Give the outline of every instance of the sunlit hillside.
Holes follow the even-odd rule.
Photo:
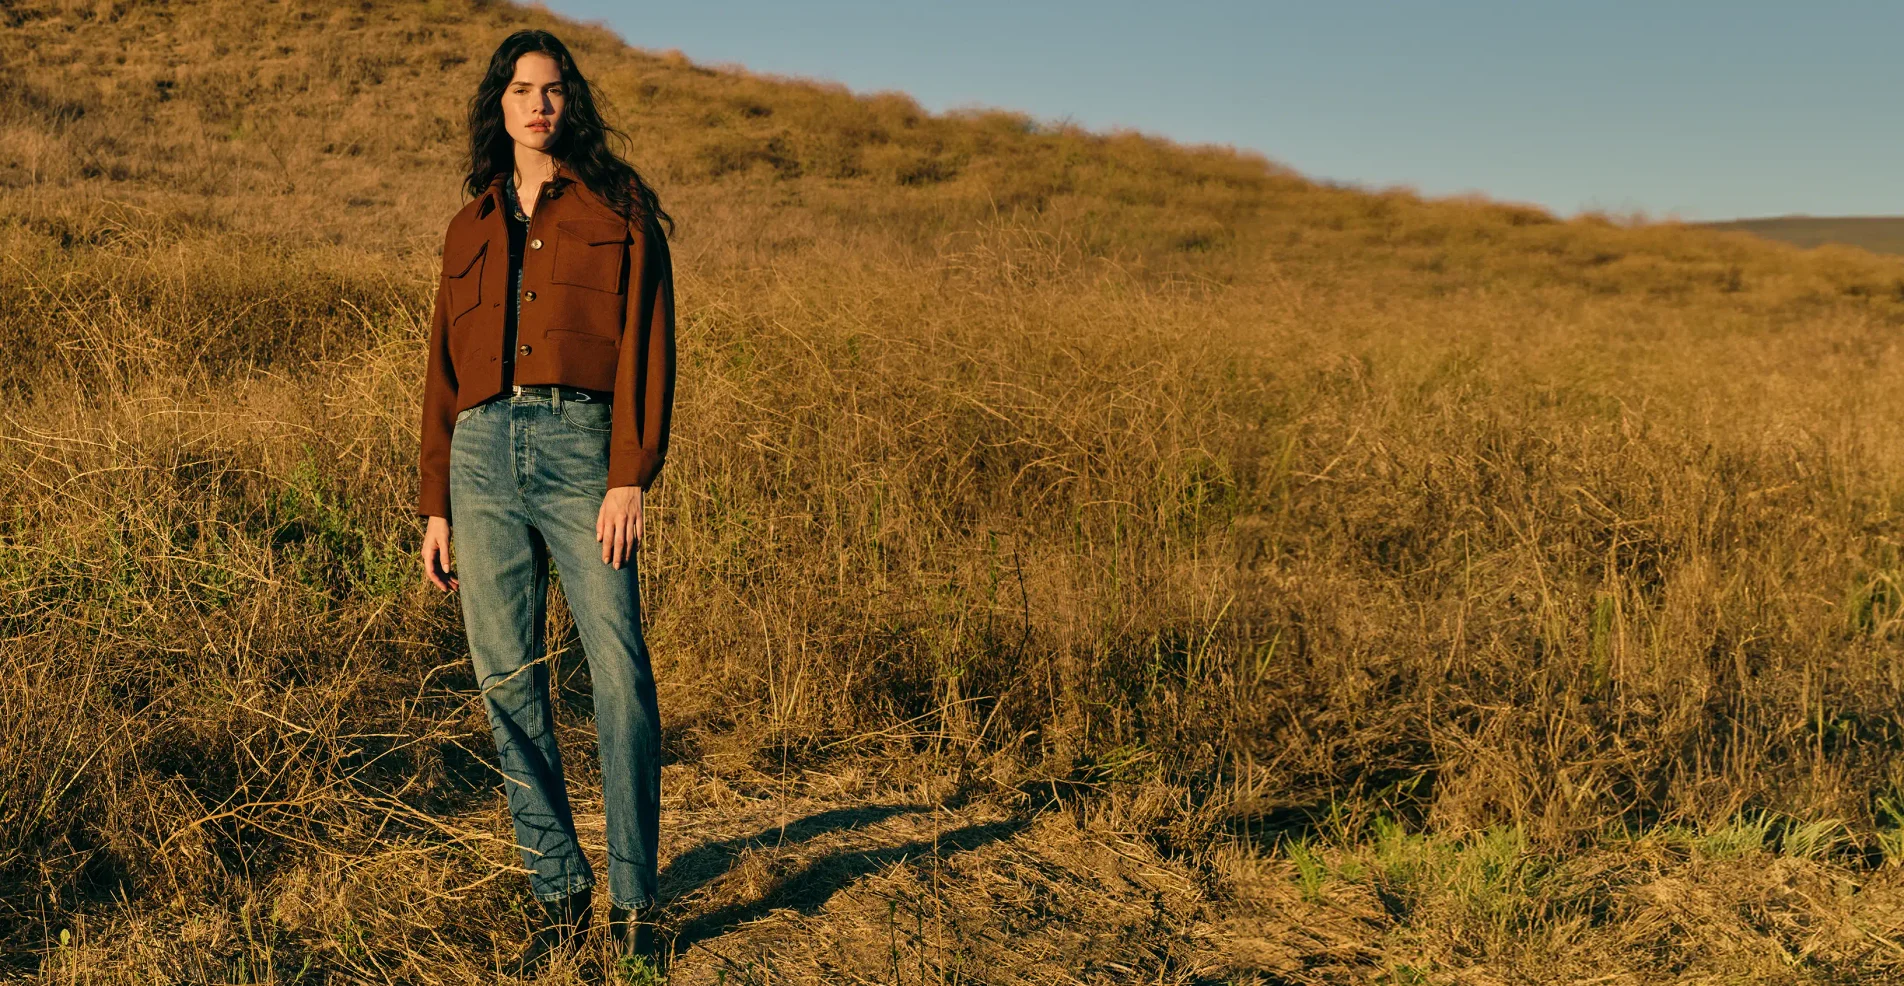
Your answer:
[[[525,7],[456,1],[0,2],[0,548],[0,974],[62,982],[490,983],[523,934],[527,898],[454,603],[422,588],[412,511],[423,342],[444,223],[458,206],[462,112],[490,50],[516,26],[550,26],[569,42],[673,217],[682,365],[675,437],[640,558],[664,721],[663,879],[676,983],[1847,983],[1904,978],[1904,558],[1902,262],[1840,247],[1802,251],[1740,234],[1323,186],[1248,154],[1045,124],[1006,112],[929,115],[906,97],[706,68]],[[558,713],[584,843],[602,851],[587,665],[557,603]],[[560,965],[544,982],[585,981],[586,967]]]

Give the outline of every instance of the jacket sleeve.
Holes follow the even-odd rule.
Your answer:
[[[670,255],[663,230],[651,219],[644,217],[633,223],[634,240],[630,252],[629,294],[618,358],[612,415],[608,477],[608,487],[635,486],[646,490],[661,471],[667,448],[676,374],[673,287]]]
[[[447,277],[440,271],[430,326],[420,434],[420,492],[417,510],[418,515],[450,518],[449,469],[451,435],[455,424],[457,385],[453,363],[449,359]]]

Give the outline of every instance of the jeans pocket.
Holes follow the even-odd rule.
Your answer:
[[[612,423],[612,407],[608,402],[587,401],[564,401],[562,405],[561,417],[570,426],[585,434],[605,436],[610,432]]]
[[[469,417],[477,412],[483,405],[477,405],[460,411],[454,418],[456,424],[461,424]]]

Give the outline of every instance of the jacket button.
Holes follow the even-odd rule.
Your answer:
[[[527,301],[534,301],[536,297],[534,290],[524,290],[522,293],[522,298]]]
[[[542,249],[543,241],[539,238],[531,240],[530,245],[532,249]]]
[[[531,346],[527,344],[523,344],[518,347],[518,353],[521,355],[526,356],[531,353]]]

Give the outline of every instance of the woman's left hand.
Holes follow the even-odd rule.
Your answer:
[[[643,534],[642,489],[633,485],[609,489],[598,514],[596,529],[597,540],[603,545],[602,562],[620,569],[625,561],[632,559],[635,549]]]

